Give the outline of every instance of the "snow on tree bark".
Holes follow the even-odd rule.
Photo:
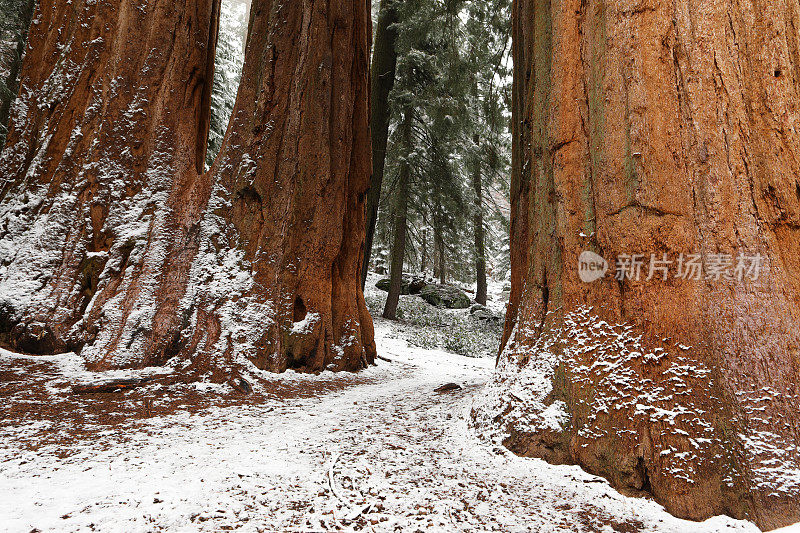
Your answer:
[[[164,363],[175,355],[211,370],[249,362],[268,370],[358,369],[373,361],[375,350],[371,323],[360,287],[360,256],[364,233],[364,199],[369,180],[368,55],[371,27],[365,2],[276,4],[267,0],[254,2],[243,78],[229,131],[212,170],[197,174],[204,161],[218,6],[209,1],[173,5],[151,0],[142,7],[44,1],[36,19],[11,146],[0,162],[7,180],[2,203],[4,223],[2,289],[4,326],[16,348],[39,353],[76,348],[95,368],[130,367]]]
[[[698,520],[720,513],[750,519],[767,530],[800,520],[800,359],[800,201],[798,132],[799,12],[783,1],[747,6],[726,2],[695,4],[682,0],[674,3],[517,0],[514,7],[514,169],[512,191],[512,292],[500,369],[474,413],[478,426],[504,425],[504,443],[513,451],[559,463],[576,463],[630,493],[650,493],[673,514]],[[653,278],[614,280],[614,259],[623,254],[666,254],[697,253],[708,263],[715,255],[740,253],[767,258],[759,279],[676,279],[674,270],[665,282],[659,274]],[[609,259],[612,272],[594,283],[582,283],[578,271],[578,257],[586,249]]]
[[[374,361],[375,351],[373,328],[360,285],[360,263],[365,233],[364,206],[370,173],[368,58],[371,24],[366,2],[315,2],[274,4],[264,0],[252,2],[253,22],[240,90],[230,129],[212,173],[214,179],[209,203],[201,223],[200,251],[190,274],[189,336],[185,337],[186,350],[228,360],[248,359],[261,368],[277,371],[293,368],[310,371],[361,369]]]
[[[126,3],[41,0],[34,17],[7,144],[0,160],[0,219],[2,223],[0,247],[0,320],[10,342],[18,349],[41,354],[79,348],[93,340],[108,317],[101,311],[149,264],[159,262],[159,243],[149,237],[162,222],[159,217],[170,189],[191,173],[202,158],[198,132],[204,130],[203,102],[208,98],[207,65],[214,52],[208,43],[213,20],[211,0],[170,3],[151,1],[138,6]]]

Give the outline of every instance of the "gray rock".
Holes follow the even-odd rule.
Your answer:
[[[456,287],[449,285],[431,284],[423,288],[420,295],[425,301],[434,306],[452,309],[467,309],[470,305],[470,299],[465,293]]]
[[[419,294],[427,284],[424,278],[412,276],[404,274],[401,287],[401,295],[412,295]],[[388,293],[391,282],[390,278],[383,278],[375,284],[377,288]]]
[[[486,306],[483,305],[478,303],[474,303],[470,308],[470,314],[474,314],[478,311],[483,311],[487,310]]]
[[[376,287],[384,292],[388,292],[390,288],[391,282],[390,278],[384,278],[376,283]],[[404,278],[401,287],[401,295],[409,295],[409,285],[407,279]]]
[[[409,282],[409,293],[413,295],[420,294],[423,289],[428,285],[427,281],[423,278],[419,277],[412,277]]]
[[[471,314],[472,318],[476,320],[488,323],[498,323],[501,321],[501,317],[497,316],[488,309],[485,308],[477,310]]]

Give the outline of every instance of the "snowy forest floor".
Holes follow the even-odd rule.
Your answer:
[[[76,356],[32,357],[0,352],[0,531],[344,531],[594,531],[629,533],[641,531],[758,531],[753,525],[721,517],[699,524],[675,519],[654,502],[622,496],[600,479],[571,466],[551,466],[539,460],[520,458],[475,436],[468,423],[471,402],[492,373],[493,357],[469,357],[408,345],[400,325],[376,319],[379,353],[389,360],[358,374],[285,375],[266,377],[253,394],[244,397],[223,384],[186,383],[165,374],[146,387],[123,393],[75,395],[66,384],[88,376]],[[460,390],[435,394],[434,389],[452,381],[464,387]]]

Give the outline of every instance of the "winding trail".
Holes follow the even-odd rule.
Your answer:
[[[246,531],[300,531],[341,530],[386,531],[757,531],[752,525],[718,517],[701,525],[674,519],[653,502],[621,496],[601,480],[574,467],[552,466],[538,460],[517,458],[502,449],[480,443],[467,426],[470,403],[491,374],[493,361],[412,348],[392,337],[391,325],[378,321],[379,352],[392,360],[358,375],[280,376],[282,384],[325,383],[319,396],[276,397],[256,405],[216,406],[194,413],[180,412],[128,425],[119,439],[117,429],[102,431],[63,458],[54,445],[24,449],[8,427],[0,435],[0,531],[217,531],[231,529]],[[438,394],[433,389],[449,381],[462,384],[462,390]],[[31,429],[34,420],[17,427],[18,436]]]

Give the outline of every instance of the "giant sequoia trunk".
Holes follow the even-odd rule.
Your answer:
[[[80,348],[96,338],[104,304],[114,299],[153,253],[152,229],[162,224],[166,198],[174,184],[191,178],[203,161],[211,84],[209,65],[213,65],[213,43],[208,43],[215,22],[211,0],[174,2],[152,0],[140,6],[122,2],[41,0],[29,36],[29,42],[7,143],[0,162],[0,221],[0,264],[0,322],[14,348],[35,353],[47,353]]]
[[[9,149],[3,156],[3,269],[0,290],[4,296],[3,323],[14,347],[38,353],[77,348],[97,369],[162,364],[177,355],[202,368],[223,369],[249,361],[266,370],[358,369],[372,362],[375,350],[371,323],[360,287],[360,261],[364,230],[364,202],[370,171],[367,64],[371,26],[365,1],[273,3],[269,0],[253,1],[244,72],[229,131],[213,169],[202,175],[219,6],[210,0],[174,3],[149,0],[143,7],[127,9],[110,3],[44,1],[23,73],[22,116],[15,120]]]
[[[365,221],[364,206],[371,168],[369,129],[369,49],[371,22],[366,1],[275,3],[263,0],[252,3],[253,26],[245,60],[243,79],[228,136],[211,173],[214,177],[211,198],[200,225],[200,249],[190,274],[188,300],[193,303],[183,309],[191,326],[184,351],[231,359],[249,359],[262,368],[278,371],[290,368],[312,371],[325,369],[356,370],[374,362],[375,349],[371,317],[366,308],[360,283]]]
[[[505,338],[497,375],[473,413],[479,425],[503,421],[506,445],[518,453],[562,463],[577,463],[630,493],[650,493],[676,515],[698,520],[723,512],[771,528],[800,520],[800,237],[800,93],[800,10],[795,2],[661,2],[517,0],[514,7],[514,167],[512,191],[512,288]],[[611,262],[611,272],[591,284],[580,281],[579,256],[586,250]],[[626,254],[644,254],[642,276],[614,279],[614,264]],[[702,279],[678,278],[679,265],[685,273],[690,254],[698,254],[706,268]],[[765,257],[761,273],[736,271],[739,253],[749,258]],[[651,254],[675,262],[647,280]],[[731,275],[719,275],[720,259]]]

